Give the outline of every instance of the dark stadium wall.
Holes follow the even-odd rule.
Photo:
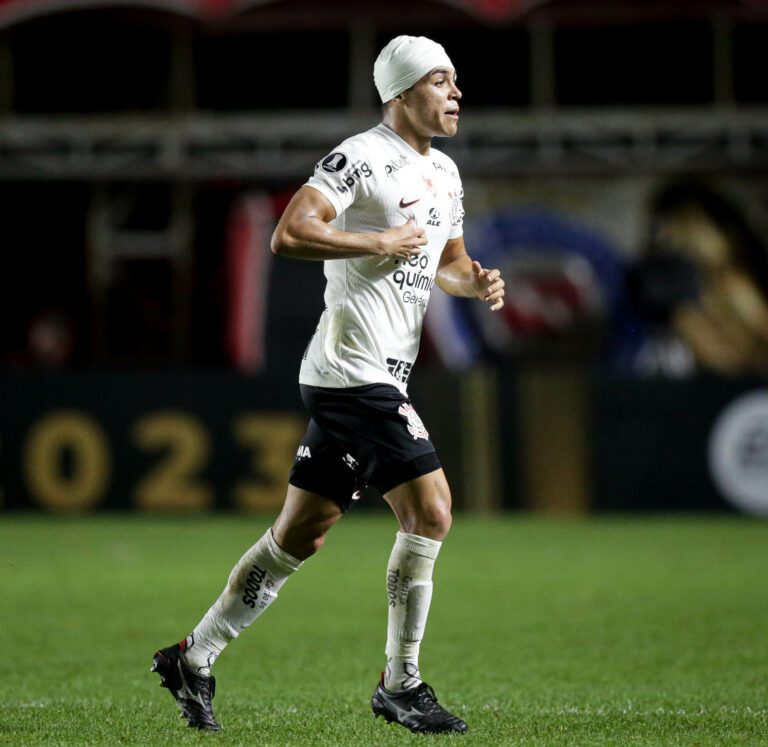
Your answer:
[[[726,219],[722,231],[764,259],[768,208],[767,5],[746,0],[621,2],[396,0],[383,5],[305,0],[246,2],[0,0],[0,203],[3,207],[0,356],[0,510],[275,511],[304,422],[296,385],[297,364],[323,303],[321,265],[267,260],[258,266],[263,297],[239,310],[258,315],[259,357],[243,359],[252,376],[234,371],[240,360],[225,342],[237,286],[227,279],[228,236],[238,204],[255,194],[274,211],[260,216],[260,240],[247,248],[258,255],[273,221],[322,155],[361,121],[373,124],[380,114],[368,71],[376,49],[395,33],[427,33],[447,45],[457,65],[466,113],[459,138],[439,144],[461,162],[471,252],[505,271],[511,287],[503,315],[434,294],[412,393],[444,461],[459,509],[545,511],[744,510],[760,514],[768,481],[768,420],[760,394],[766,370],[765,298],[749,290],[749,335],[742,326],[677,361],[651,354],[682,330],[696,343],[719,325],[687,306],[717,273],[699,264],[690,234],[719,238],[710,214],[689,225],[685,189]],[[311,71],[319,58],[335,79],[313,80],[297,94],[291,66],[278,64],[287,50],[296,51]],[[141,253],[168,238],[177,205],[185,259],[149,259]],[[114,262],[109,279],[95,256],[127,244],[133,262]],[[713,188],[736,195],[735,210],[724,209]],[[728,278],[743,292],[749,262]],[[757,217],[749,231],[732,220],[736,212]],[[709,282],[711,295],[723,301],[722,285]]]
[[[551,514],[575,515],[588,511],[736,511],[768,516],[768,390],[763,382],[702,377],[684,382],[584,372],[581,378],[554,366],[525,369],[500,368],[464,375],[423,371],[413,379],[412,394],[441,454],[458,510],[534,510]],[[120,510],[185,513],[218,510],[274,513],[282,503],[286,478],[306,423],[292,377],[249,377],[228,372],[100,373],[0,374],[0,512],[37,509],[63,513]],[[358,510],[384,508],[379,496],[371,493]]]

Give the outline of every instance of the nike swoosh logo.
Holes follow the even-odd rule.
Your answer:
[[[415,200],[406,203],[402,197],[399,203],[400,208],[406,208],[417,203],[420,199],[419,197]]]

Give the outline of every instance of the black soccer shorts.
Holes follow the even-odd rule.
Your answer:
[[[345,511],[359,498],[359,492],[370,485],[383,495],[396,486],[440,468],[440,463],[429,435],[409,399],[393,386],[384,383],[348,388],[331,388],[300,385],[301,396],[311,418],[290,472],[289,482],[296,487],[331,498]]]

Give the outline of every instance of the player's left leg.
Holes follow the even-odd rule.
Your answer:
[[[171,692],[189,726],[204,730],[216,731],[220,729],[211,704],[215,691],[215,680],[210,670],[222,650],[274,602],[280,589],[291,574],[299,568],[303,561],[319,549],[327,532],[343,514],[341,507],[330,499],[289,484],[284,506],[275,523],[240,559],[231,572],[225,589],[185,640],[156,652],[151,669],[161,675],[161,684]]]
[[[386,669],[372,699],[374,713],[401,724],[415,732],[466,732],[467,724],[440,706],[432,688],[422,680],[419,668],[419,652],[426,625],[432,594],[432,572],[441,545],[451,526],[451,495],[443,470],[438,469],[393,487],[384,496],[398,518],[400,527],[389,561],[387,573],[388,614]]]
[[[289,484],[283,507],[274,523],[252,547],[246,551],[232,570],[225,589],[187,639],[184,654],[184,661],[199,674],[209,675],[211,667],[225,646],[258,618],[276,599],[279,591],[292,573],[299,569],[302,563],[322,546],[326,533],[343,515],[341,508],[331,499]]]

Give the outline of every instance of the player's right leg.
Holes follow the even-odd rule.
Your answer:
[[[189,726],[204,730],[220,730],[211,705],[215,690],[215,679],[210,673],[210,669],[223,649],[274,602],[279,590],[291,574],[322,545],[326,533],[343,514],[339,505],[330,499],[289,484],[284,506],[275,523],[241,558],[232,570],[224,591],[185,640],[156,652],[151,669],[161,676],[161,685],[171,692]]]
[[[409,399],[393,385],[376,384],[339,390],[301,385],[302,398],[315,423],[335,443],[362,484],[369,484],[378,489],[397,516],[400,526],[387,568],[388,619],[387,632],[387,667],[372,699],[373,712],[417,732],[464,732],[468,727],[462,720],[446,711],[438,702],[431,687],[422,681],[418,661],[419,650],[427,619],[432,594],[432,570],[442,542],[451,526],[451,496],[448,484],[428,432]],[[311,484],[320,484],[324,475],[315,473]],[[307,460],[307,469],[317,453],[312,449],[313,457]]]
[[[436,469],[392,487],[383,495],[397,517],[400,525],[389,561],[387,575],[388,613],[386,654],[387,660],[386,668],[372,696],[373,713],[418,733],[466,732],[468,727],[465,722],[445,709],[438,701],[434,691],[421,677],[419,666],[419,650],[426,626],[432,595],[432,580],[433,568],[442,543],[451,526],[451,497],[449,487],[442,469]]]

